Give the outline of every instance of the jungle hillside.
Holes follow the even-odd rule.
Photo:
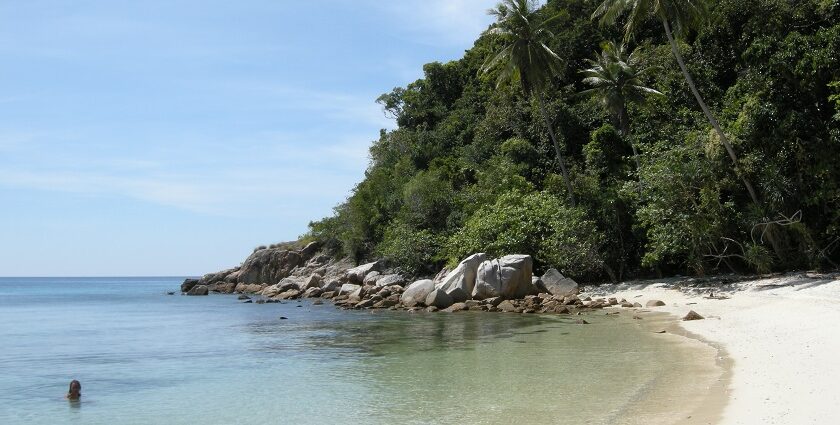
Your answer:
[[[370,148],[370,162],[363,179],[331,216],[311,223],[306,239],[322,241],[332,252],[360,261],[383,258],[411,275],[428,275],[477,251],[496,256],[515,253],[532,254],[537,269],[555,267],[566,275],[588,282],[673,274],[760,273],[798,269],[835,269],[840,263],[840,0],[634,0],[551,0],[544,4],[526,0],[505,0],[489,12],[496,20],[459,60],[424,65],[424,78],[387,92],[378,99],[385,113],[397,120],[397,129],[382,132]]]

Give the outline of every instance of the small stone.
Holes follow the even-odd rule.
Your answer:
[[[244,295],[239,295],[237,299],[240,300],[248,300],[252,299],[248,296],[243,294]]]
[[[316,305],[322,305],[323,303],[323,301],[319,299],[317,299],[311,304]]]
[[[704,317],[695,312],[695,311],[692,310],[681,320],[686,321],[701,320],[705,319]]]
[[[500,311],[507,312],[514,312],[518,309],[517,308],[512,302],[508,300],[504,300],[496,306]]]
[[[256,301],[256,304],[262,304],[266,303],[266,301],[262,299],[260,299]]]
[[[589,322],[583,319],[577,319],[575,322],[575,324],[589,324]]]
[[[659,300],[650,300],[646,302],[646,307],[650,308],[651,307],[655,307],[664,306],[666,305],[663,301]]]
[[[642,317],[638,316],[639,315],[634,315],[632,318],[636,320],[642,320]]]
[[[246,300],[242,303],[253,303],[253,301],[249,299],[247,300]]]
[[[288,318],[284,316],[280,316],[280,318],[278,319],[283,320],[287,320]]]
[[[428,312],[437,312],[439,310],[438,307],[432,306],[430,306],[426,308],[427,313]]]

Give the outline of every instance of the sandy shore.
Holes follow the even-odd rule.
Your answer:
[[[707,319],[680,323],[681,328],[721,347],[730,370],[725,383],[727,398],[719,424],[827,424],[840,423],[840,275],[800,273],[770,278],[732,283],[711,282],[701,283],[687,279],[634,282],[591,288],[586,294],[608,295],[643,304],[652,299],[662,300],[667,306],[645,310],[666,312],[682,317],[692,309]],[[714,291],[715,298],[709,298],[710,291]]]

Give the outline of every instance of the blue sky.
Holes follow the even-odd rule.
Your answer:
[[[494,0],[405,0],[386,2],[373,0],[275,1],[157,0],[29,0],[0,2],[0,276],[193,275],[236,265],[257,245],[293,239],[305,232],[308,221],[328,215],[364,175],[368,146],[382,128],[394,127],[374,101],[380,94],[421,77],[422,63],[458,59],[491,20],[485,13]]]

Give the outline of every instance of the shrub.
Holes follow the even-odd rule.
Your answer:
[[[538,267],[555,267],[567,274],[580,277],[598,273],[603,264],[597,251],[600,241],[600,237],[593,223],[585,218],[582,210],[568,207],[557,197],[544,192],[524,194],[515,190],[503,195],[493,204],[480,209],[468,219],[464,227],[448,240],[447,249],[450,261],[454,262],[475,252],[485,252],[494,256],[518,253],[533,255]]]

